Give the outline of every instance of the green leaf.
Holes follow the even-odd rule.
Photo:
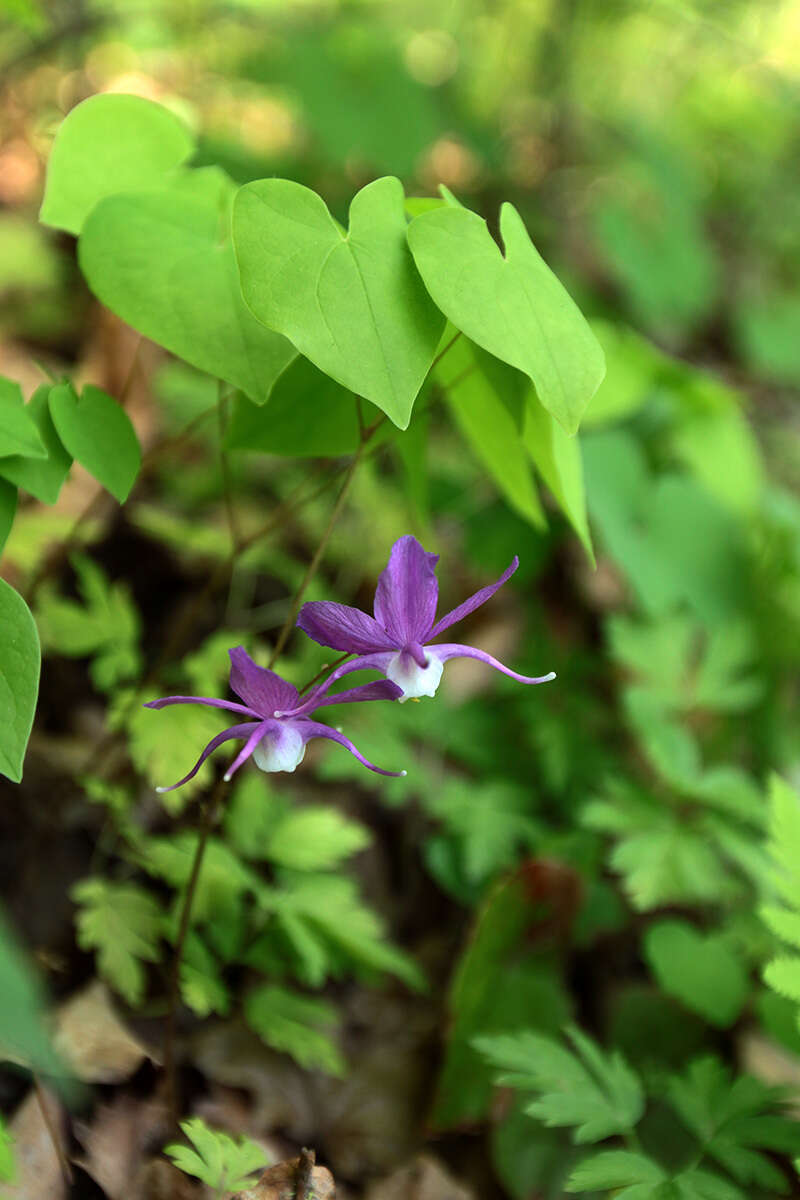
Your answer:
[[[188,158],[194,150],[194,139],[181,121],[163,106],[133,95],[107,94],[91,97],[73,108],[60,125],[51,151],[40,218],[43,223],[77,235],[94,206],[104,197],[115,193],[159,185],[166,174]]]
[[[667,1176],[661,1167],[643,1154],[620,1150],[600,1151],[583,1160],[570,1174],[566,1187],[567,1191],[577,1193],[596,1190],[615,1189],[640,1184],[654,1187],[665,1180]]]
[[[117,883],[99,878],[91,878],[78,882],[70,893],[78,906],[76,922],[78,944],[83,950],[96,950],[98,971],[132,1006],[142,1001],[145,985],[145,974],[142,963],[159,961],[164,921],[161,905],[150,893],[132,884]]]
[[[155,786],[169,786],[184,776],[196,760],[204,746],[224,727],[217,712],[198,705],[175,705],[156,712],[138,705],[132,708],[126,695],[117,693],[111,716],[111,724],[118,724],[120,716],[124,716],[129,751],[134,765]],[[160,794],[160,800],[169,813],[180,813],[194,793],[208,785],[212,776],[213,766],[208,760],[200,769],[195,777],[176,791]]]
[[[663,1200],[700,1200],[748,1200],[746,1194],[726,1180],[706,1170],[694,1169],[683,1172],[674,1178],[669,1193],[664,1193]],[[627,1194],[630,1200],[634,1200],[632,1193],[621,1193],[622,1198]],[[648,1196],[642,1196],[640,1200],[649,1200]]]
[[[22,597],[4,580],[0,579],[0,772],[16,783],[21,780],[25,752],[35,712],[38,693],[41,655],[38,633],[31,613]]]
[[[59,437],[67,451],[122,503],[127,499],[140,468],[141,452],[135,431],[129,417],[117,402],[101,389],[88,385],[83,388],[80,400],[71,384],[65,383],[51,389],[49,396],[50,413]]]
[[[44,646],[71,657],[93,656],[90,674],[97,688],[108,691],[121,682],[136,676],[141,668],[141,657],[138,645],[140,630],[139,616],[125,584],[111,585],[102,569],[85,555],[75,554],[71,559],[83,604],[58,596],[50,586],[42,587],[37,604],[37,616]]]
[[[548,1126],[575,1126],[574,1141],[579,1144],[598,1141],[613,1135],[631,1132],[644,1112],[644,1097],[640,1081],[618,1052],[606,1053],[575,1027],[567,1030],[575,1049],[575,1053],[553,1039],[530,1031],[492,1037],[477,1037],[474,1044],[500,1073],[496,1079],[499,1085],[541,1094],[527,1106],[527,1112]]]
[[[0,376],[0,456],[19,455],[31,458],[47,458],[47,451],[35,422],[32,418],[30,409],[25,406],[20,385]]]
[[[0,1060],[7,1059],[21,1063],[42,1074],[60,1075],[63,1070],[53,1049],[47,1027],[43,988],[27,956],[23,954],[4,917],[0,913]]]
[[[200,873],[197,882],[192,909],[192,918],[195,923],[210,920],[217,909],[225,909],[232,898],[247,892],[255,893],[258,889],[256,878],[225,843],[214,837],[207,842]],[[150,838],[141,845],[140,856],[141,865],[149,874],[164,879],[177,890],[183,889],[188,883],[192,871],[199,834],[186,831],[170,837]]]
[[[541,404],[570,433],[576,432],[584,409],[604,377],[605,363],[600,345],[572,299],[535,249],[516,209],[506,202],[500,211],[500,230],[505,248],[504,257],[482,218],[462,207],[447,207],[417,216],[408,227],[408,239],[416,264],[432,298],[452,323],[486,351],[531,376]]]
[[[386,176],[361,189],[350,205],[350,232],[344,234],[317,193],[296,183],[277,179],[257,181],[241,188],[234,203],[233,230],[244,298],[260,321],[288,337],[298,350],[343,386],[376,404],[402,430],[408,426],[414,401],[430,367],[444,323],[421,284],[407,247],[403,189],[398,179]]]
[[[191,931],[186,940],[180,966],[180,991],[184,1002],[197,1016],[204,1018],[214,1013],[224,1016],[230,1011],[231,996],[220,975],[219,965],[205,943],[195,932]]]
[[[568,436],[563,429],[547,412],[537,398],[534,391],[530,391],[526,399],[523,430],[523,441],[544,481],[580,539],[593,565],[595,561],[587,518],[581,450],[577,436]]]
[[[469,882],[484,882],[504,868],[512,867],[517,859],[520,846],[533,848],[542,837],[542,827],[532,814],[532,796],[527,788],[499,780],[483,783],[452,778],[445,780],[440,788],[427,797],[424,802],[425,808],[442,822],[447,833],[457,839],[463,860],[463,874]]]
[[[254,1172],[267,1165],[268,1160],[263,1148],[245,1136],[236,1140],[227,1134],[210,1129],[201,1118],[193,1118],[180,1123],[180,1129],[196,1149],[193,1150],[176,1142],[167,1146],[164,1151],[180,1170],[199,1179],[220,1194],[238,1193],[247,1187]]]
[[[448,406],[457,426],[478,460],[484,465],[498,489],[515,511],[541,529],[546,523],[534,480],[528,452],[522,441],[518,423],[510,408],[517,396],[517,383],[520,378],[462,337],[455,342],[435,371],[437,380],[445,390]]]
[[[43,503],[52,505],[56,502],[72,462],[71,456],[62,445],[50,416],[48,400],[51,387],[46,384],[39,387],[28,402],[26,413],[32,420],[38,432],[40,441],[46,449],[47,457],[43,459],[38,452],[35,457],[16,455],[0,458],[0,476],[28,492]]]
[[[16,1177],[16,1169],[13,1146],[15,1141],[1,1118],[0,1120],[0,1182],[13,1183]]]
[[[658,922],[648,930],[644,942],[645,955],[661,987],[718,1028],[727,1028],[737,1019],[748,995],[747,975],[740,961],[720,936],[703,936],[686,922],[670,921]]]
[[[339,810],[332,807],[316,805],[312,807],[291,810],[274,828],[264,847],[263,857],[278,865],[299,870],[323,870],[335,867],[370,843],[370,835],[363,826],[346,818]]]
[[[0,478],[0,554],[1,554],[13,525],[16,513],[18,496],[17,489],[11,484]]]
[[[343,1076],[347,1066],[341,1053],[327,1031],[339,1022],[335,1008],[326,1002],[310,998],[278,986],[265,984],[247,994],[244,1004],[245,1018],[253,1030],[272,1048],[289,1054],[306,1070],[320,1069],[332,1075]]]
[[[225,448],[231,450],[253,451],[297,457],[334,457],[355,452],[360,436],[357,409],[352,393],[315,367],[309,360],[298,355],[275,383],[267,405],[259,406],[237,395],[225,436]],[[378,410],[365,402],[365,423],[370,426],[378,415]]]
[[[79,264],[92,290],[104,304],[135,329],[193,365],[238,387],[259,404],[267,400],[274,382],[295,356],[294,348],[281,336],[264,328],[249,312],[242,298],[229,230],[229,217],[217,199],[207,194],[171,189],[146,193],[113,195],[100,203],[86,222],[78,246]]]
[[[785,1175],[762,1151],[789,1153],[797,1146],[797,1125],[788,1116],[776,1115],[779,1094],[755,1078],[744,1074],[732,1080],[728,1067],[712,1057],[705,1057],[692,1063],[683,1076],[670,1078],[667,1090],[669,1100],[685,1125],[697,1139],[704,1155],[714,1159],[740,1183],[754,1185],[772,1192],[785,1192],[787,1188]]]
[[[493,1072],[479,1052],[474,1039],[479,1034],[503,1034],[535,1025],[540,1032],[555,1034],[569,1016],[569,1002],[557,974],[545,957],[533,954],[527,942],[528,932],[541,912],[522,879],[518,877],[498,883],[479,910],[468,946],[458,965],[448,997],[449,1035],[445,1060],[437,1085],[433,1114],[435,1128],[445,1128],[479,1121],[486,1115],[491,1101]],[[502,989],[496,984],[502,978]]]

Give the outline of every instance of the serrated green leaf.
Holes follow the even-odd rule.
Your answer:
[[[0,458],[0,476],[26,491],[45,504],[55,504],[72,462],[72,458],[60,441],[50,415],[48,399],[51,386],[46,384],[36,390],[26,406],[26,412],[37,429],[40,441],[45,447],[46,457],[37,456],[31,457],[18,454]]]
[[[29,408],[25,406],[21,389],[19,384],[0,376],[0,456],[19,455],[31,458],[47,458],[47,451]]]
[[[60,125],[51,151],[40,218],[43,223],[77,235],[95,204],[105,196],[160,184],[169,172],[187,159],[194,151],[194,139],[181,121],[163,106],[135,95],[105,94],[90,97],[72,109]]]
[[[204,746],[224,727],[218,713],[201,706],[189,705],[175,705],[156,712],[138,705],[131,708],[126,694],[117,693],[111,715],[112,725],[118,721],[117,713],[124,714],[129,753],[135,766],[149,781],[153,787],[169,786],[184,776],[196,760]],[[194,778],[175,791],[161,794],[160,801],[171,814],[180,813],[195,792],[207,786],[212,776],[213,766],[207,760]]]
[[[274,827],[264,848],[263,857],[283,867],[299,870],[326,870],[340,865],[343,861],[369,844],[371,836],[363,826],[346,818],[339,810],[331,807],[316,805],[312,807],[292,810]]]
[[[25,753],[35,713],[38,694],[41,653],[36,625],[25,601],[5,580],[0,579],[0,772],[16,783],[21,780]]]
[[[496,1079],[500,1085],[541,1094],[525,1110],[548,1126],[575,1126],[574,1141],[578,1143],[594,1142],[615,1134],[628,1132],[636,1126],[644,1111],[644,1097],[640,1081],[618,1052],[606,1053],[576,1028],[567,1031],[578,1053],[571,1051],[553,1039],[528,1031],[495,1037],[477,1037],[474,1044],[500,1073]]]
[[[109,196],[96,207],[83,228],[78,247],[79,264],[92,290],[104,304],[135,329],[193,365],[241,389],[257,403],[265,403],[277,378],[297,354],[292,346],[277,333],[264,328],[247,309],[241,295],[232,245],[228,233],[229,218],[212,195],[176,189]]]
[[[190,932],[186,940],[180,966],[180,991],[184,1002],[197,1016],[204,1018],[214,1013],[224,1016],[230,1011],[231,996],[221,977],[219,965],[201,938],[194,932]]]
[[[483,783],[452,778],[445,781],[441,788],[426,798],[425,806],[430,813],[441,820],[447,832],[458,840],[465,877],[472,882],[482,882],[515,863],[520,846],[533,847],[542,836],[541,824],[533,818],[530,793],[528,789],[499,781]]]
[[[800,1003],[800,957],[787,955],[774,958],[764,969],[763,978],[768,985],[779,994]]]
[[[269,328],[281,332],[320,369],[347,388],[375,404],[401,429],[408,427],[413,404],[433,360],[444,322],[420,282],[407,246],[403,188],[398,179],[386,176],[364,187],[351,202],[349,233],[343,233],[318,195],[300,184],[280,179],[262,180],[244,186],[234,201],[233,230],[243,294],[252,311]]]
[[[159,961],[164,922],[161,906],[151,894],[134,885],[114,882],[98,878],[89,878],[73,886],[71,894],[78,906],[76,919],[77,941],[82,949],[96,951],[98,971],[132,1006],[138,1004],[144,996],[145,975],[142,963]]]
[[[316,1000],[274,985],[266,984],[252,991],[246,996],[244,1005],[245,1017],[252,1029],[271,1047],[289,1054],[306,1070],[320,1069],[332,1075],[344,1075],[346,1067],[342,1054],[327,1031],[337,1024],[338,1018],[335,1008],[324,1001]]]
[[[193,922],[210,920],[218,907],[226,908],[231,897],[258,891],[258,882],[248,867],[240,861],[232,849],[219,839],[211,837],[207,841],[200,873],[197,881],[192,910]],[[150,874],[165,880],[178,890],[187,885],[192,871],[199,835],[186,831],[170,837],[149,838],[140,845],[139,854],[142,867]]]
[[[444,389],[449,409],[458,428],[480,463],[486,468],[496,486],[515,511],[539,528],[546,524],[534,479],[528,452],[521,438],[519,423],[511,409],[519,397],[518,391],[519,375],[491,359],[485,353],[462,337],[455,342],[435,371],[436,380]]]
[[[571,434],[577,430],[584,409],[602,381],[606,369],[601,347],[576,305],[534,247],[515,207],[505,202],[500,211],[500,230],[505,248],[504,257],[482,218],[462,207],[447,207],[417,216],[408,227],[408,240],[417,266],[431,296],[452,323],[486,351],[531,376],[543,407]]]
[[[645,955],[661,987],[718,1028],[728,1028],[737,1018],[749,993],[747,975],[739,959],[720,936],[703,936],[685,921],[661,921],[647,931],[644,942]]]
[[[566,1187],[567,1191],[576,1193],[606,1189],[615,1189],[638,1184],[654,1186],[668,1178],[661,1167],[643,1154],[620,1150],[607,1150],[590,1156],[582,1161],[570,1174]]]
[[[120,405],[101,389],[88,385],[84,387],[79,399],[71,384],[65,383],[52,388],[49,395],[50,412],[58,435],[68,453],[91,473],[121,504],[126,500],[135,481],[141,462],[141,452],[138,440],[130,419]]]
[[[250,1176],[256,1171],[267,1165],[268,1159],[262,1148],[245,1136],[234,1140],[230,1135],[210,1129],[201,1118],[194,1118],[180,1123],[181,1132],[192,1142],[195,1150],[177,1143],[166,1146],[165,1152],[180,1170],[199,1179],[220,1194],[237,1193],[248,1186]]]

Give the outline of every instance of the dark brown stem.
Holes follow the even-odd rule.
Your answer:
[[[330,663],[323,664],[322,668],[318,671],[316,675],[299,689],[299,694],[301,695],[308,691],[318,680],[330,670],[334,669],[351,657],[351,652],[345,652],[342,656]]]
[[[181,911],[171,968],[163,1047],[163,1066],[167,1107],[172,1122],[177,1130],[179,1123],[179,1112],[175,1044],[175,1029],[180,996],[180,969],[186,940],[190,924],[192,908],[207,845],[225,790],[225,781],[221,778],[204,808],[197,844]]]
[[[444,357],[455,343],[461,336],[461,331],[459,330],[433,360],[427,374],[429,375]]]
[[[70,1164],[48,1106],[48,1098],[38,1076],[33,1073],[33,1085],[39,1109],[48,1134],[57,1156],[61,1171],[68,1186],[73,1183],[73,1176]]]
[[[300,1154],[295,1174],[294,1200],[311,1200],[311,1193],[312,1175],[315,1164],[315,1151],[304,1147]]]

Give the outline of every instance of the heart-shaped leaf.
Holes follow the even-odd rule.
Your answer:
[[[101,389],[88,385],[83,388],[80,400],[70,382],[51,388],[49,399],[50,412],[58,434],[68,452],[123,504],[136,478],[141,461],[141,453],[138,440],[131,421],[119,404]]]
[[[583,411],[602,380],[606,368],[601,347],[575,303],[535,249],[515,208],[506,202],[501,208],[500,229],[505,249],[505,258],[493,239],[484,220],[466,208],[449,206],[418,215],[408,227],[408,240],[417,266],[431,296],[453,324],[485,350],[531,376],[541,403],[570,434],[576,432]]]
[[[233,232],[244,299],[261,322],[287,336],[302,354],[333,379],[380,407],[400,429],[408,426],[413,404],[433,360],[444,322],[422,285],[407,246],[403,188],[398,179],[385,176],[362,189],[351,202],[349,232],[344,234],[317,193],[299,184],[279,179],[257,181],[242,188],[234,201]]]
[[[0,376],[0,456],[21,454],[30,457],[46,458],[47,453],[35,423],[24,403],[22,392],[19,384]]]
[[[189,131],[175,115],[161,105],[137,96],[120,94],[104,94],[88,98],[73,109],[60,125],[51,151],[40,218],[43,223],[77,235],[95,204],[108,195],[161,185],[166,174],[188,158],[194,150],[194,141]]]
[[[34,620],[24,600],[8,583],[0,578],[0,772],[16,783],[22,778],[22,765],[35,711],[38,692],[40,665],[40,644]]]
[[[747,997],[748,989],[747,975],[740,960],[721,936],[704,936],[684,921],[664,920],[648,929],[644,944],[645,954],[661,988],[718,1028],[727,1028],[736,1020]]]
[[[22,455],[0,458],[0,476],[26,491],[45,504],[55,504],[72,462],[72,458],[61,443],[50,415],[48,401],[51,385],[45,384],[38,388],[26,406],[26,412],[32,419],[47,454],[46,458]]]
[[[104,304],[135,329],[193,365],[240,388],[259,404],[266,400],[275,381],[297,352],[280,334],[267,329],[249,312],[242,299],[232,246],[228,234],[228,218],[212,188],[203,186],[190,193],[188,180],[179,188],[110,196],[96,206],[86,222],[78,244],[80,266],[93,292]]]

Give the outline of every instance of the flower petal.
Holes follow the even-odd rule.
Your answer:
[[[438,657],[443,663],[452,658],[463,657],[478,659],[504,674],[522,683],[529,684],[537,684],[549,682],[557,677],[554,671],[540,677],[527,677],[512,670],[484,651],[467,645],[453,644],[435,644],[426,647],[428,654]]]
[[[229,656],[231,661],[230,684],[233,691],[262,718],[271,718],[274,711],[291,709],[297,704],[299,694],[296,688],[282,679],[275,672],[259,666],[255,663],[242,646],[229,650]]]
[[[423,642],[428,638],[435,616],[438,599],[438,585],[434,570],[439,555],[426,552],[414,536],[407,535],[394,542],[387,566],[380,575],[375,596],[374,611],[376,619],[392,638],[395,649],[402,649],[411,642]]]
[[[348,750],[360,763],[375,773],[391,777],[400,777],[406,775],[406,771],[395,772],[382,769],[373,764],[363,756],[346,736],[329,726],[314,721],[305,721],[304,724],[306,740],[317,737],[330,739],[338,743]]]
[[[173,704],[194,703],[223,709],[258,718],[260,714],[251,708],[233,702],[204,697],[184,696],[169,696],[146,702],[143,706],[153,709],[159,709]]]
[[[341,651],[356,653],[368,653],[379,650],[395,649],[392,640],[374,618],[354,607],[327,601],[314,601],[303,604],[296,625],[319,644]]]
[[[280,724],[276,721],[264,721],[255,726],[251,735],[224,775],[224,781],[229,782],[238,769],[251,757],[259,744],[272,727]]]
[[[515,554],[510,565],[496,582],[481,589],[476,592],[461,604],[442,617],[429,632],[428,637],[433,638],[474,611],[488,600],[513,574],[518,569],[519,559]]]
[[[397,652],[394,648],[390,651],[385,651],[366,655],[362,655],[340,665],[333,670],[330,676],[309,693],[304,703],[314,696],[319,697],[327,693],[330,687],[340,678],[355,671],[366,670],[378,670],[385,674],[386,669]]]
[[[176,783],[167,787],[159,787],[155,790],[160,793],[168,792],[183,785],[195,776],[204,762],[213,751],[226,741],[236,738],[250,737],[252,731],[258,727],[259,723],[248,722],[230,727],[214,737],[206,746],[192,769],[180,780]]]
[[[334,695],[321,695],[319,688],[312,692],[299,707],[290,713],[280,714],[289,717],[296,717],[305,715],[320,707],[344,703],[378,700],[394,700],[399,698],[403,693],[401,688],[388,680],[380,680],[356,686]]]

